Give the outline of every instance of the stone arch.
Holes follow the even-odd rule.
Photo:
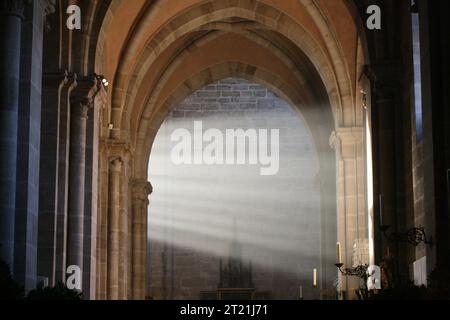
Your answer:
[[[182,64],[185,58],[192,54],[193,51],[201,47],[207,43],[216,39],[221,36],[225,35],[225,32],[217,31],[215,32],[210,32],[204,36],[195,41],[190,45],[190,49],[179,54],[171,60],[165,69],[161,73],[160,78],[158,78],[158,85],[152,88],[150,95],[146,104],[151,104],[152,98],[156,98],[163,85],[178,66]],[[248,32],[240,30],[235,33],[241,35],[253,42],[259,45],[264,49],[272,53],[282,61],[287,67],[291,68],[293,75],[297,78],[297,82],[305,86],[305,90],[304,90],[305,95],[309,95],[313,89],[308,83],[308,81],[305,76],[297,68],[301,66],[295,63],[284,53],[274,45],[265,39],[257,37]],[[128,128],[132,116],[130,112],[124,115],[122,122],[124,127]],[[133,105],[136,101],[136,94],[133,94],[131,98],[127,98],[127,104]],[[316,97],[310,97],[310,99],[314,99]]]
[[[256,13],[243,7],[229,5],[229,8],[225,9],[226,5],[217,10],[209,12],[206,16],[201,16],[188,22],[190,23],[179,24],[186,21],[185,15],[189,16],[189,12],[179,16],[168,24],[169,27],[161,29],[158,34],[151,39],[159,43],[156,47],[152,42],[148,43],[140,56],[140,60],[144,59],[144,61],[137,60],[135,69],[145,73],[146,67],[150,63],[149,60],[153,55],[161,53],[162,49],[161,45],[168,41],[170,43],[193,30],[195,30],[205,23],[223,18],[240,17],[248,19],[253,19],[263,24],[268,28],[282,33],[289,38],[299,44],[313,62],[320,73],[325,83],[335,109],[339,110],[341,103],[336,97],[341,97],[340,90],[335,84],[341,79],[331,80],[336,73],[333,71],[332,64],[324,51],[312,37],[303,29],[285,14],[271,7],[272,17],[275,11],[279,17],[277,21],[266,16],[262,13]],[[125,101],[130,94],[127,87],[134,91],[137,84],[143,75],[135,74],[128,74],[123,70],[132,70],[131,60],[135,55],[127,54],[125,51],[122,55],[123,61],[118,68],[116,77],[114,82],[118,85],[114,89],[112,100],[112,112],[126,113],[129,106]],[[137,41],[142,41],[142,36],[137,35],[131,40],[133,43],[129,45],[129,51],[136,51]],[[346,83],[342,83],[340,87],[345,88],[345,92],[351,92],[351,86],[346,80]],[[115,120],[121,119],[127,119],[122,114],[111,117]],[[341,60],[337,65],[342,69],[345,65]],[[339,57],[338,53],[334,53],[335,59]],[[178,26],[176,30],[171,30],[174,26]],[[149,22],[141,22],[146,26]],[[139,34],[139,27],[135,34]],[[297,33],[292,32],[297,29]],[[117,132],[115,136],[120,136]],[[128,85],[127,81],[131,81]],[[119,127],[117,123],[115,127]],[[338,120],[337,123],[342,122]]]
[[[242,62],[231,61],[213,65],[192,76],[175,88],[170,96],[153,110],[150,105],[147,111],[149,115],[143,115],[143,121],[140,128],[139,138],[135,151],[134,173],[139,180],[144,180],[147,175],[150,155],[153,142],[160,126],[174,107],[188,96],[196,91],[209,84],[228,77],[239,77],[251,81],[262,84],[287,101],[304,121],[313,139],[320,169],[320,178],[323,184],[321,191],[321,202],[322,229],[328,230],[328,234],[324,234],[323,251],[330,255],[330,250],[333,250],[336,238],[335,230],[331,227],[336,220],[335,178],[336,174],[335,167],[335,155],[329,144],[329,135],[333,130],[334,126],[332,112],[328,105],[326,113],[316,113],[312,110],[305,107],[305,99],[299,91],[292,88],[274,73]],[[333,269],[332,264],[324,262],[321,268],[323,277],[328,282],[333,276]]]
[[[112,62],[96,66],[110,78],[111,89],[108,93],[110,100],[102,126],[102,136],[100,169],[102,173],[99,185],[107,190],[111,163],[119,159],[126,163],[127,170],[120,173],[125,194],[121,212],[130,211],[131,217],[140,217],[136,231],[131,231],[130,237],[146,238],[144,215],[145,200],[151,190],[147,182],[147,168],[153,140],[160,125],[174,104],[194,91],[211,82],[230,76],[236,76],[264,84],[291,103],[309,123],[310,127],[318,152],[336,156],[336,163],[321,160],[320,167],[326,177],[335,176],[338,184],[328,179],[325,192],[333,196],[327,201],[338,205],[339,239],[344,245],[344,260],[350,265],[358,218],[365,215],[364,177],[363,128],[357,84],[364,60],[359,53],[360,43],[354,21],[343,1],[336,2],[339,7],[327,7],[329,2],[297,0],[269,4],[264,0],[250,1],[244,0],[208,1],[188,0],[167,7],[163,1],[152,2],[136,1],[130,10],[134,13],[126,20],[120,8],[125,4],[118,0],[113,0],[100,33],[95,59],[106,58],[105,43],[117,31],[119,44],[113,51]],[[144,290],[141,285],[143,277],[142,267],[145,245],[138,241],[139,245],[132,248],[132,261],[128,267],[132,293],[127,293],[134,298],[142,298]],[[217,47],[219,40],[228,37],[238,40],[260,56],[246,57],[244,50],[225,50],[209,60],[207,47],[213,45]],[[109,275],[104,265],[100,265],[102,298],[110,295],[106,282],[117,281],[117,277]],[[109,207],[117,207],[116,203],[108,205],[108,196],[103,194],[99,210],[107,218]],[[343,36],[346,23],[352,27],[349,37]],[[323,216],[333,217],[332,207],[327,207]],[[188,61],[195,56],[205,58],[189,65]],[[121,32],[114,23],[116,19],[125,25]],[[343,280],[343,288],[349,289],[355,285]],[[122,293],[110,297],[124,296],[128,290],[120,289]],[[100,239],[108,236],[102,231]],[[117,290],[116,282],[110,288]],[[313,87],[320,87],[317,93]]]
[[[176,299],[183,298],[196,299],[196,295],[185,296],[186,292],[214,291],[219,280],[214,277],[218,268],[211,263],[211,269],[202,269],[201,274],[215,283],[198,285],[195,260],[186,261],[182,264],[169,262],[162,267],[161,254],[162,247],[169,252],[174,250],[175,254],[187,247],[194,257],[197,253],[206,259],[213,257],[226,256],[226,251],[221,251],[231,239],[225,235],[228,229],[223,225],[237,213],[239,234],[248,234],[243,241],[243,246],[249,245],[256,251],[268,247],[272,248],[284,234],[275,232],[277,223],[277,217],[284,216],[289,210],[274,211],[266,214],[275,223],[271,228],[263,229],[273,233],[273,237],[266,234],[257,240],[256,225],[241,226],[241,221],[251,217],[264,220],[264,209],[256,207],[262,202],[242,199],[228,199],[226,189],[233,194],[238,192],[248,199],[255,194],[266,204],[278,204],[284,207],[287,203],[275,201],[278,196],[282,197],[290,192],[276,186],[279,175],[262,178],[263,185],[244,188],[245,174],[237,167],[219,166],[215,167],[183,166],[174,166],[172,160],[170,136],[176,129],[185,128],[192,133],[193,121],[202,121],[203,130],[215,128],[216,132],[234,128],[251,129],[255,128],[274,129],[280,128],[280,164],[289,158],[294,161],[313,157],[314,168],[300,174],[301,168],[280,165],[280,175],[289,181],[295,181],[292,188],[301,188],[302,193],[295,192],[298,206],[294,207],[290,221],[291,227],[298,218],[299,223],[298,228],[293,227],[291,235],[300,237],[303,232],[300,225],[306,223],[308,217],[321,218],[321,199],[326,195],[320,189],[319,155],[305,118],[287,95],[278,89],[276,94],[272,95],[269,86],[273,89],[272,75],[262,70],[255,75],[251,71],[252,66],[236,62],[228,62],[222,66],[211,66],[219,71],[199,72],[203,75],[192,75],[200,81],[192,80],[188,81],[183,84],[195,93],[186,99],[177,96],[169,108],[169,113],[165,117],[154,141],[151,145],[150,160],[148,167],[148,178],[153,184],[156,193],[151,196],[148,219],[149,229],[149,238],[148,295],[157,299],[163,298]],[[329,256],[321,255],[320,241],[313,241],[319,250],[312,250],[307,254],[299,248],[287,249],[295,241],[292,239],[284,245],[278,245],[275,252],[290,252],[289,257],[298,256],[293,261],[306,261],[322,270],[328,263],[322,263],[322,258],[332,262],[328,268],[334,271],[333,264],[335,253],[335,239],[330,245]],[[273,270],[256,257],[252,261],[256,288],[263,286],[263,281],[258,281],[258,267]],[[190,273],[196,286],[183,286],[183,290],[177,291],[177,284],[190,276],[180,274],[186,268],[194,268]],[[289,134],[291,146],[288,151],[283,147],[286,130],[302,128],[305,135]],[[310,271],[313,267],[305,266],[291,269],[304,274],[299,279],[310,279]],[[314,235],[303,240],[320,239],[321,230],[327,230],[318,220]],[[246,94],[255,89],[268,91],[263,99],[255,94],[249,101]],[[331,288],[336,273],[327,278],[319,276],[324,287]],[[222,185],[223,196],[214,198],[209,194],[216,185]],[[203,236],[211,241],[202,241],[206,243],[216,243],[214,249],[205,249],[197,239]],[[174,289],[169,271],[166,276],[161,276],[161,270],[173,269],[176,275]],[[223,91],[232,92],[241,91],[240,96],[229,100],[223,100],[226,95]],[[239,103],[248,103],[258,102],[257,106],[244,110],[240,108]],[[310,198],[304,194],[317,187],[311,194],[317,201],[315,206],[310,206]],[[230,177],[221,181],[219,177],[222,170],[229,171]],[[260,107],[260,100],[273,103],[271,108]],[[204,228],[196,228],[192,221],[200,222],[206,220]],[[180,241],[165,238],[163,234],[170,234],[172,229],[174,237]],[[317,179],[315,183],[308,183],[309,173]],[[246,250],[245,260],[251,259],[251,250]],[[166,194],[166,206],[161,203],[162,194]],[[172,208],[172,203],[180,209],[172,212],[166,208]],[[169,181],[179,182],[179,185],[166,186]],[[303,204],[301,198],[307,203],[308,210],[302,210]],[[227,199],[222,210],[217,209],[225,198]],[[298,156],[290,158],[289,152],[294,150]],[[294,276],[290,282],[292,286],[298,285]],[[306,256],[311,257],[317,253],[317,257],[309,259],[301,258]],[[211,95],[212,99],[208,97],[201,98],[210,93],[220,93]],[[308,143],[308,148],[302,149],[302,143]],[[337,220],[334,212],[334,218],[330,217],[329,222]],[[232,188],[233,181],[241,181]],[[239,210],[247,203],[247,210]],[[289,112],[289,117],[283,116],[283,112]],[[223,227],[217,224],[217,220],[222,221]],[[204,74],[214,74],[205,79]],[[290,97],[298,91],[287,93]],[[242,76],[226,76],[231,73]],[[208,174],[212,168],[214,173],[210,176]],[[225,79],[214,81],[216,77]],[[216,212],[221,217],[214,218]],[[289,291],[287,287],[278,289]],[[298,288],[291,298],[295,298]],[[166,225],[164,221],[174,222]],[[268,76],[258,75],[264,72]],[[257,181],[261,177],[252,177]],[[335,180],[334,173],[330,180]],[[282,295],[275,295],[279,300]]]
[[[142,119],[139,126],[137,137],[135,153],[134,174],[137,177],[142,178],[146,175],[148,164],[148,160],[151,150],[152,143],[157,131],[167,115],[175,105],[194,92],[207,84],[220,80],[227,77],[241,77],[251,81],[260,82],[282,97],[291,104],[302,117],[306,117],[306,123],[313,121],[317,123],[316,115],[311,108],[305,109],[308,102],[313,103],[305,98],[300,91],[296,90],[282,78],[270,71],[256,66],[237,61],[229,61],[212,65],[200,71],[184,81],[177,86],[168,97],[159,103],[153,104],[148,104],[142,115]],[[320,127],[310,128],[318,146],[322,151],[328,143],[329,134],[334,130],[330,108],[328,113],[320,113],[325,116],[323,123],[327,124],[328,134],[322,135],[317,129]]]

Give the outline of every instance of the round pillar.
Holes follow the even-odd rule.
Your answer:
[[[122,158],[118,157],[112,159],[109,164],[109,173],[108,216],[108,253],[107,257],[108,265],[108,300],[119,300],[119,264],[120,230],[120,200],[121,178],[123,163]]]
[[[152,187],[150,183],[144,180],[138,180],[133,182],[132,187],[133,199],[132,197],[133,224],[132,222],[133,246],[132,255],[133,259],[132,266],[132,276],[133,300],[145,300],[147,253],[147,211],[149,203],[148,197],[152,192]]]
[[[2,0],[0,3],[0,151],[1,155],[0,170],[0,258],[10,265],[13,270],[14,254],[15,205],[17,156],[18,122],[19,96],[20,69],[21,49],[21,32],[24,9],[25,4],[23,0]]]

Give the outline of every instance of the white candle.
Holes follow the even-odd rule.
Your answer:
[[[317,287],[317,269],[313,269],[313,287]]]
[[[339,242],[337,242],[337,261],[339,264],[342,263],[341,248],[341,243]]]
[[[299,288],[299,299],[302,300],[303,298],[303,288],[301,285]]]

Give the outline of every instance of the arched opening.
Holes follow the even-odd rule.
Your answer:
[[[335,194],[326,194],[325,186],[335,179],[335,173],[331,168],[326,172],[321,172],[320,162],[336,162],[332,153],[319,153],[309,128],[316,124],[309,123],[284,100],[263,85],[236,77],[223,79],[201,88],[185,99],[169,113],[161,126],[153,143],[149,166],[149,178],[153,186],[152,200],[149,209],[148,296],[154,299],[193,299],[219,297],[224,294],[242,294],[250,291],[253,298],[298,299],[300,287],[305,299],[334,298],[336,273],[330,270],[335,258],[336,226],[336,207],[326,207],[327,202],[335,204]],[[234,135],[240,128],[245,136],[244,157],[240,154],[239,139]],[[313,287],[313,269],[318,270],[317,289]],[[232,262],[238,270],[233,273],[228,268]],[[177,149],[181,144],[183,150],[179,154]],[[230,283],[232,276],[236,277],[234,283]],[[234,158],[229,154],[231,148]]]

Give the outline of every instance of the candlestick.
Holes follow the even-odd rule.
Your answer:
[[[341,247],[341,243],[339,242],[337,242],[337,261],[339,264],[342,263]]]
[[[313,287],[316,288],[317,286],[317,269],[313,269]]]

